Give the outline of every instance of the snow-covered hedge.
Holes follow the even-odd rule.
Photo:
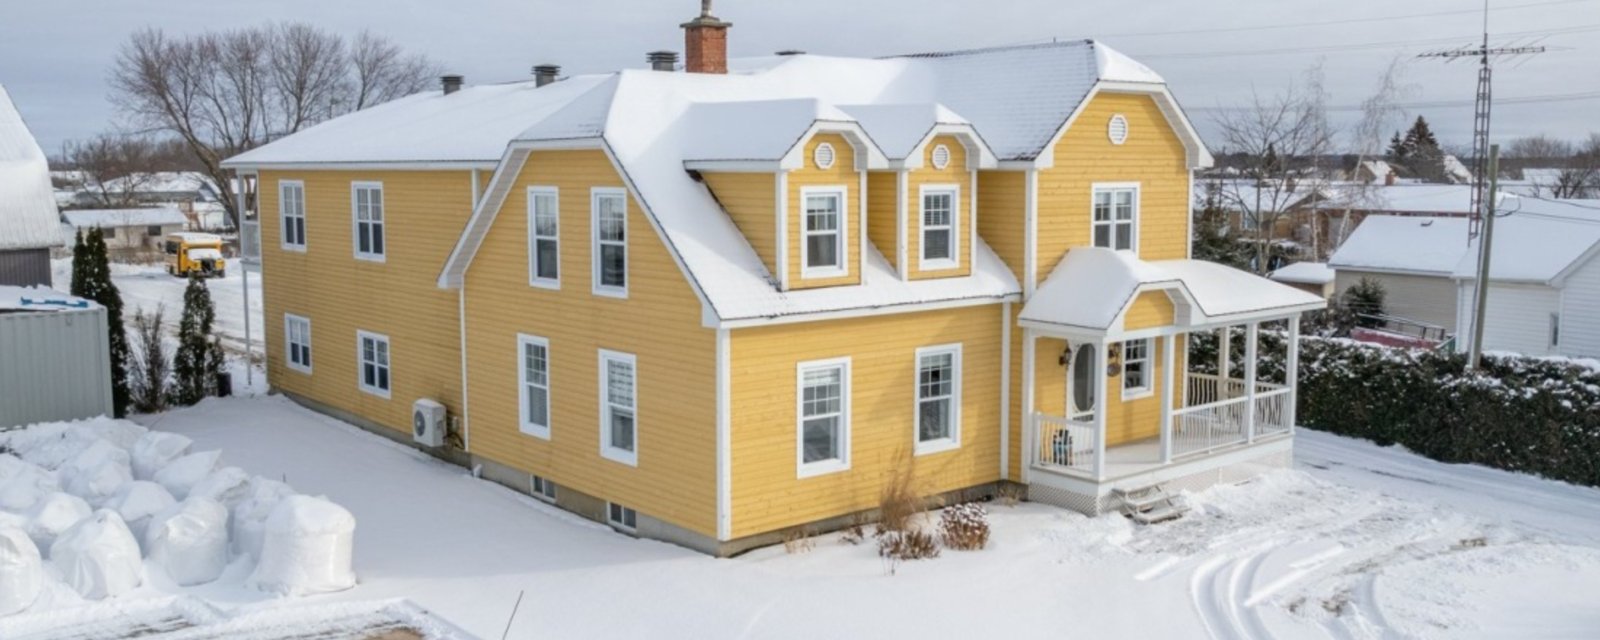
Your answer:
[[[1494,354],[1486,355],[1484,373],[1467,373],[1464,355],[1383,347],[1344,340],[1302,337],[1298,418],[1300,426],[1371,440],[1380,444],[1396,444],[1439,461],[1478,464],[1592,486],[1600,486],[1600,368],[1566,360]],[[1262,379],[1283,379],[1283,336],[1263,331],[1260,366]],[[1215,362],[1215,341],[1196,336],[1194,362],[1198,368]],[[1236,343],[1235,363],[1243,360]]]

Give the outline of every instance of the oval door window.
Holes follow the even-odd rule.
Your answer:
[[[1073,352],[1070,376],[1070,395],[1073,414],[1081,414],[1093,411],[1095,407],[1095,375],[1097,371],[1094,362],[1094,350],[1085,345]]]

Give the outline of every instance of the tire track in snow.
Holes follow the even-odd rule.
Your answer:
[[[1267,631],[1253,603],[1252,590],[1261,566],[1278,545],[1266,544],[1239,553],[1220,555],[1201,564],[1191,576],[1190,587],[1191,601],[1209,637],[1215,640],[1269,640],[1273,637]]]

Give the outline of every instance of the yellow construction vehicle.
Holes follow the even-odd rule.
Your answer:
[[[213,234],[181,232],[169,234],[165,240],[164,249],[167,256],[166,263],[169,274],[179,277],[187,277],[192,273],[197,273],[203,277],[225,277],[225,262],[222,252],[223,239]]]

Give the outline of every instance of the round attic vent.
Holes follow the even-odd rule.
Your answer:
[[[830,169],[834,166],[836,158],[834,147],[829,143],[822,143],[814,150],[814,161],[817,167],[821,169]]]
[[[1115,114],[1111,118],[1108,124],[1108,136],[1111,142],[1116,145],[1121,145],[1126,141],[1128,134],[1128,123],[1125,117],[1121,114]]]
[[[932,163],[935,169],[944,170],[950,164],[951,154],[950,150],[946,145],[940,144],[935,147],[932,152]]]

